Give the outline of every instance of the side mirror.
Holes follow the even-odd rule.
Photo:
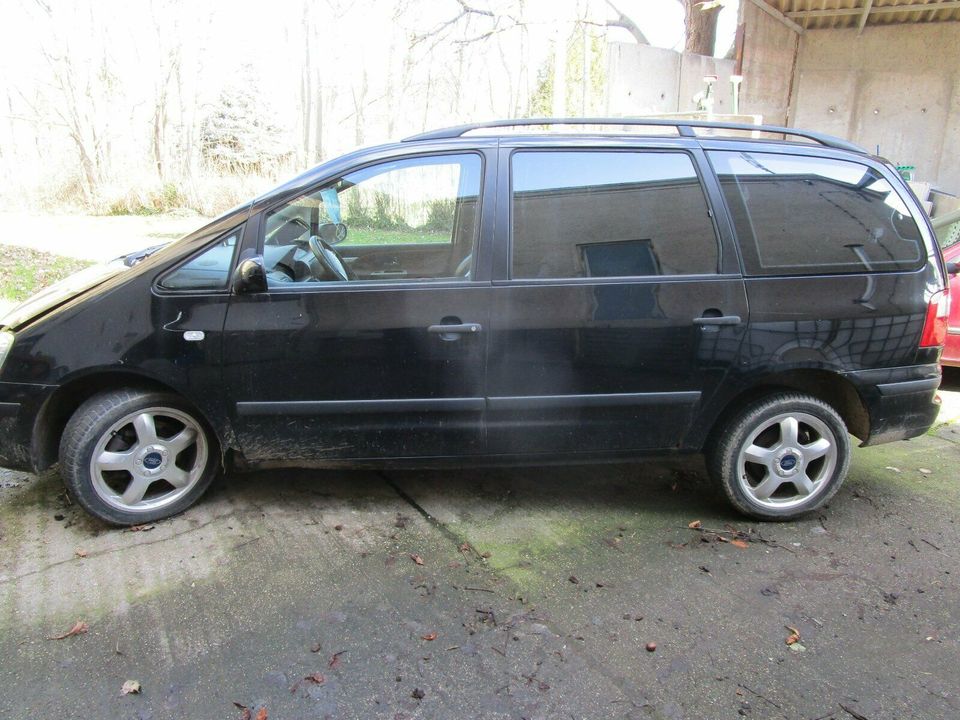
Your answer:
[[[241,260],[234,274],[233,289],[235,294],[245,294],[263,292],[267,291],[267,279],[262,256],[256,255]]]
[[[957,262],[946,262],[946,271],[948,275],[952,276],[957,275],[960,270]]]

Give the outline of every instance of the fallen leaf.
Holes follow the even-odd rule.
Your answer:
[[[344,651],[340,651],[334,654],[331,658],[328,664],[328,667],[334,669],[340,666],[340,655],[346,652],[345,649]]]
[[[317,685],[325,683],[325,676],[318,672],[305,676],[296,682],[290,689],[290,693],[295,693],[301,686],[305,682],[310,682]]]
[[[334,526],[334,530],[339,532],[343,530],[343,526],[342,524],[338,524]]]
[[[423,566],[424,562],[421,556],[417,554],[410,554],[410,557],[413,562],[418,565]]]
[[[155,525],[146,525],[143,524],[139,525],[134,525],[129,527],[127,531],[134,532],[146,532],[151,530],[155,528]]]
[[[801,638],[800,630],[789,626],[785,626],[788,631],[790,631],[790,635],[785,639],[785,644],[791,646],[799,642]]]
[[[260,708],[260,709],[257,713],[255,720],[268,720],[268,712],[265,706]]]
[[[250,709],[246,706],[235,701],[232,704],[241,710],[240,720],[251,720],[252,716]]]
[[[886,466],[885,469],[896,473],[900,473],[902,472],[899,468],[892,466]]]
[[[88,624],[84,621],[77,621],[71,629],[64,634],[51,637],[47,640],[60,640],[72,636],[86,633],[89,628]]]
[[[482,553],[481,553],[480,557],[486,559],[490,559],[488,558],[492,557],[492,553],[490,551],[486,551]]]
[[[730,541],[730,544],[742,549],[747,549],[749,546],[748,542],[740,539],[735,539]]]
[[[77,549],[76,551],[75,549],[75,555],[79,558],[85,558],[88,556],[88,552],[85,550],[81,549]]]
[[[462,553],[469,552],[473,549],[472,548],[470,544],[466,542],[463,543],[458,546],[458,550]]]
[[[424,691],[416,687],[411,693],[411,697],[419,700],[423,699],[425,695]]]
[[[688,524],[688,528],[693,529],[699,529],[703,526],[700,520],[694,520]]]
[[[919,472],[924,475],[928,475],[932,474],[932,470],[931,470],[927,468],[918,468]]]
[[[124,695],[129,694],[139,694],[141,691],[141,686],[139,682],[135,680],[129,680],[124,682],[121,689],[121,693]]]
[[[579,584],[579,580],[576,576],[572,575],[568,578],[568,579],[570,583],[575,584]]]
[[[421,635],[421,639],[425,641],[432,641],[436,639],[437,637],[437,633],[435,632],[431,632],[427,634],[422,636]]]

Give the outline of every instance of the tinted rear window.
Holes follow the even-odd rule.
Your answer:
[[[702,274],[716,273],[718,260],[717,240],[700,181],[689,155],[680,152],[524,151],[512,155],[513,278],[559,278]]]
[[[735,224],[747,275],[852,273],[885,270],[912,270],[921,267],[925,257],[920,230],[903,201],[887,180],[871,167],[855,162],[784,154],[716,151],[708,153],[717,172]]]

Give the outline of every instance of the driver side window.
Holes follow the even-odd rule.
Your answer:
[[[465,280],[471,279],[474,248],[478,230],[482,162],[479,155],[467,153],[393,160],[355,170],[270,212],[266,218],[263,245],[264,262],[270,287],[302,282]]]

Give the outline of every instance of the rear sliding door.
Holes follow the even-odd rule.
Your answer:
[[[497,230],[498,258],[492,298],[487,372],[488,442],[492,454],[632,451],[680,447],[691,423],[735,362],[748,319],[744,287],[733,252],[724,246],[698,170],[699,150],[664,144],[641,149],[556,148],[529,141],[501,147],[498,205],[504,209]]]

